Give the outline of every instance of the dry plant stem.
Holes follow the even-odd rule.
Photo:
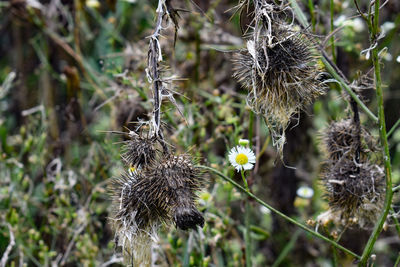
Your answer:
[[[7,224],[8,228],[9,228],[10,240],[8,245],[5,251],[4,252],[0,262],[0,267],[5,267],[8,260],[9,254],[11,253],[13,246],[14,248],[15,243],[15,239],[14,234],[12,230],[12,228],[10,224]]]
[[[310,229],[306,226],[300,223],[279,211],[263,201],[252,193],[247,191],[246,189],[222,173],[215,169],[207,166],[199,165],[197,167],[205,170],[212,171],[226,181],[230,183],[238,189],[249,196],[249,197],[253,199],[261,205],[267,208],[273,212],[280,216],[286,220],[294,224],[300,228],[316,237],[317,237],[329,243],[335,247],[343,251],[356,258],[356,259],[360,259],[361,257],[355,253],[347,249],[336,242],[326,237],[321,234]]]
[[[155,127],[155,131],[154,135],[157,136],[159,135],[160,125],[161,100],[160,98],[161,94],[160,93],[162,85],[160,79],[159,68],[158,63],[161,53],[159,43],[159,38],[162,27],[162,21],[165,11],[162,5],[163,0],[160,0],[158,4],[157,13],[157,18],[156,27],[153,34],[150,36],[149,55],[148,61],[149,71],[151,72],[153,84],[154,104],[153,112]]]
[[[378,48],[376,45],[372,52],[372,61],[374,66],[376,94],[378,106],[379,128],[381,143],[383,150],[383,156],[386,179],[386,193],[383,213],[376,224],[372,233],[363,251],[359,266],[366,266],[368,260],[372,252],[375,243],[382,229],[388,215],[391,205],[393,196],[391,170],[391,163],[387,138],[385,119],[384,111],[383,94],[382,82],[381,81],[380,64],[378,54]],[[376,0],[374,6],[374,15],[373,22],[371,19],[370,40],[372,46],[375,43],[379,34],[379,11],[380,1]]]
[[[378,122],[378,119],[358,97],[353,91],[345,80],[339,73],[336,69],[334,63],[329,60],[326,55],[325,51],[321,49],[320,53],[322,54],[321,59],[329,73],[339,82],[341,86],[345,89],[361,108],[374,122]],[[308,26],[307,18],[300,8],[296,1],[297,0],[287,0],[289,1],[298,20],[304,28],[307,28]]]

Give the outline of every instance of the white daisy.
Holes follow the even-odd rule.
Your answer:
[[[303,198],[308,199],[312,197],[314,193],[314,190],[311,188],[307,186],[302,186],[298,188],[296,192],[299,197]]]
[[[242,170],[248,170],[252,169],[256,161],[256,158],[254,152],[249,148],[241,146],[237,146],[237,147],[232,148],[229,153],[229,160],[231,164],[238,172]]]

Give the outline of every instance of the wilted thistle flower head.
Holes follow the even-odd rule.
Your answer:
[[[204,182],[202,173],[194,164],[189,155],[181,155],[175,156],[168,153],[156,153],[156,157],[154,161],[135,170],[125,173],[119,178],[112,181],[111,185],[113,200],[113,212],[111,220],[116,233],[117,241],[117,245],[121,246],[124,252],[128,252],[129,256],[136,258],[135,262],[136,264],[148,262],[149,254],[148,248],[157,236],[157,230],[162,223],[170,223],[172,220],[176,226],[184,230],[204,225],[204,219],[202,215],[196,208],[196,192],[202,189]]]
[[[364,129],[358,129],[352,120],[348,119],[337,122],[333,122],[326,130],[323,139],[324,145],[327,151],[328,158],[325,171],[323,175],[323,182],[327,192],[326,196],[333,214],[338,214],[341,216],[340,220],[336,219],[336,221],[340,221],[345,225],[349,223],[357,224],[361,227],[368,227],[373,225],[377,220],[383,205],[385,193],[384,176],[384,170],[378,165],[370,162],[368,152],[374,148],[367,145],[372,143],[371,138]],[[356,149],[361,156],[356,157]]]
[[[324,93],[325,86],[320,82],[320,71],[317,65],[316,59],[312,54],[312,46],[311,42],[304,33],[294,30],[293,27],[282,21],[273,21],[270,27],[261,27],[261,30],[255,31],[248,37],[247,44],[247,48],[236,52],[233,56],[233,75],[245,88],[249,90],[248,99],[248,105],[257,113],[264,115],[278,149],[281,151],[284,141],[284,131],[288,124],[291,117],[306,105],[312,102],[315,98]]]
[[[345,159],[337,164],[330,166],[324,177],[324,181],[327,192],[327,197],[330,207],[334,211],[339,211],[344,224],[351,222],[357,224],[361,227],[366,227],[373,226],[379,216],[383,206],[385,194],[384,171],[378,165],[365,162],[357,164],[352,160]]]
[[[158,167],[151,170],[152,176],[157,177],[164,177],[164,194],[168,194],[165,198],[169,201],[168,205],[171,209],[173,220],[177,227],[183,230],[192,229],[196,229],[197,226],[204,226],[204,219],[201,213],[196,208],[197,191],[201,190],[204,185],[203,173],[200,169],[196,167],[191,159],[188,155],[183,154],[178,156],[168,155],[161,161]]]

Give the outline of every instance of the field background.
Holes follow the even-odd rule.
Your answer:
[[[111,207],[107,189],[107,180],[119,176],[124,169],[120,157],[122,136],[107,131],[127,131],[136,127],[131,122],[148,119],[152,111],[151,88],[146,76],[148,38],[155,26],[157,1],[136,0],[76,1],[34,1],[13,0],[0,2],[0,256],[12,244],[5,266],[121,266],[121,253],[114,248],[114,235],[107,220]],[[279,158],[262,118],[246,107],[246,92],[232,77],[232,51],[244,47],[240,25],[247,22],[231,9],[237,4],[237,0],[194,0],[190,1],[173,1],[174,6],[182,8],[177,39],[174,47],[174,27],[163,30],[161,41],[166,75],[183,78],[175,82],[177,107],[167,102],[163,103],[162,118],[166,126],[167,140],[174,145],[177,152],[188,152],[199,159],[200,164],[213,167],[240,183],[242,178],[228,165],[227,152],[242,138],[247,138],[251,130],[258,162],[249,178],[254,193],[272,206],[303,223],[328,209],[319,180],[324,156],[320,146],[321,131],[332,121],[352,115],[339,87],[332,84],[326,95],[300,113],[300,119],[288,127],[284,156],[285,167]],[[209,172],[206,190],[200,193],[199,207],[207,221],[202,231],[181,232],[171,225],[161,228],[157,252],[159,266],[244,266],[244,196],[230,184]],[[254,266],[351,266],[353,258],[333,249],[329,244],[308,234],[252,201],[251,230]],[[368,72],[372,64],[361,51],[369,46],[367,27],[359,18],[351,17],[357,14],[353,1],[334,1],[332,10],[328,0],[304,1],[298,3],[314,24],[311,28],[321,39],[331,31],[331,11],[334,28],[343,27],[335,37],[335,58],[338,66],[350,80],[356,79],[359,71]],[[400,117],[400,1],[389,1],[381,11],[381,23],[386,33],[379,45],[388,49],[382,56],[382,71],[387,130],[391,129]],[[400,239],[391,220],[375,245],[376,266],[393,266],[399,253]],[[347,229],[339,243],[360,255],[371,230]],[[400,129],[389,136],[389,143],[392,160],[394,185],[400,184]],[[377,115],[377,108],[374,89],[362,91],[364,102]],[[315,189],[311,200],[296,199],[296,189],[304,184]],[[374,136],[378,137],[378,127],[362,113],[361,122]],[[400,212],[399,199],[395,193],[393,205],[395,212]],[[334,227],[319,231],[328,237]],[[313,2],[314,12],[310,17],[309,2]],[[366,1],[360,1],[360,7],[366,10]],[[325,50],[332,54],[330,43]]]

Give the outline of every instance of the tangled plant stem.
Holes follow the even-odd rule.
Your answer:
[[[300,228],[316,237],[317,237],[329,243],[335,247],[343,251],[356,258],[356,259],[360,259],[361,257],[355,253],[346,248],[342,246],[336,242],[328,238],[317,232],[310,229],[306,226],[300,223],[271,206],[253,194],[253,193],[249,192],[243,187],[222,173],[215,169],[207,166],[199,165],[197,167],[205,170],[212,171],[226,181],[230,183],[242,192],[249,196],[249,197],[253,199],[261,205],[267,208],[273,212],[280,216],[286,220],[294,224]]]

